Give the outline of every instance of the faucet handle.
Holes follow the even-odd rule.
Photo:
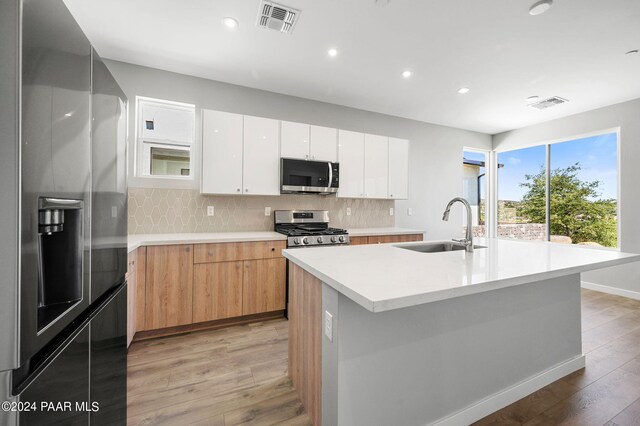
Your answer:
[[[470,240],[469,240],[465,238],[461,239],[452,239],[452,241],[465,245],[470,244]]]

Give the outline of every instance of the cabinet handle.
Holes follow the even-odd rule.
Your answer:
[[[309,159],[309,155],[305,155],[305,160],[308,160]]]
[[[390,194],[390,197],[393,197],[393,194]]]
[[[274,252],[275,250],[275,248],[271,248],[271,251]]]
[[[247,189],[245,189],[245,192],[249,192],[249,190]]]
[[[239,188],[237,188],[237,192],[240,192],[242,190]]]

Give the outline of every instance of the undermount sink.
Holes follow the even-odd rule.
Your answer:
[[[465,246],[454,242],[432,242],[426,243],[413,245],[401,246],[396,246],[396,247],[408,250],[424,253],[433,253],[453,251],[465,250]],[[486,246],[474,245],[474,249],[481,249],[486,248]]]

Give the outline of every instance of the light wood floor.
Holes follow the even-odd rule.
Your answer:
[[[287,375],[287,321],[274,320],[256,324],[239,326],[133,343],[129,351],[128,384],[128,425],[310,425],[309,421]],[[475,425],[544,425],[617,426],[640,425],[640,301],[633,300],[583,289],[583,350],[587,355],[587,368],[562,379],[479,421]]]

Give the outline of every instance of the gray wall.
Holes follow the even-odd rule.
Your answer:
[[[575,136],[620,127],[619,199],[620,243],[621,250],[627,252],[640,253],[640,197],[638,189],[640,182],[640,168],[638,164],[640,160],[640,99],[631,101],[507,132],[495,135],[493,139],[493,148],[499,150],[517,149],[524,146],[569,138]],[[589,282],[635,292],[640,296],[640,263],[635,263],[584,274],[582,279]]]
[[[125,92],[130,102],[130,153],[134,153],[135,125],[135,96],[149,97],[196,104],[196,141],[199,141],[200,109],[204,108],[273,118],[409,139],[411,143],[410,160],[410,200],[396,203],[396,225],[427,230],[429,238],[447,238],[461,233],[462,214],[457,208],[449,223],[441,222],[441,212],[449,199],[462,194],[462,151],[464,146],[491,150],[491,135],[457,129],[339,106],[280,94],[113,61],[106,61],[108,66]],[[153,187],[198,188],[199,171],[195,169],[196,180],[192,183],[187,182],[177,183],[154,179],[131,178],[128,184],[132,187]],[[408,217],[407,207],[413,207],[413,215]],[[131,177],[133,169],[133,158],[129,158]]]

